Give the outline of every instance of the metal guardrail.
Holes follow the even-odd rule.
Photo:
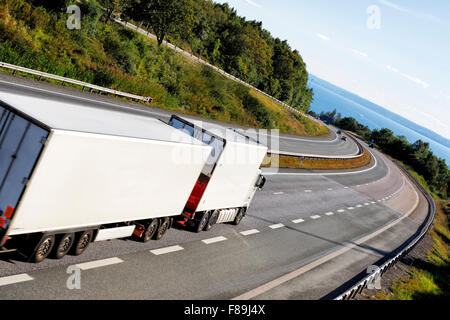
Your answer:
[[[96,90],[99,92],[103,92],[115,95],[129,98],[146,102],[152,102],[153,99],[151,97],[147,97],[126,93],[120,91],[102,87],[88,83],[64,77],[40,71],[19,66],[10,64],[4,62],[0,62],[0,67],[8,69],[13,70],[13,74],[16,72],[22,72],[39,76],[39,79],[43,77],[60,81],[63,83],[69,83],[81,86],[84,88],[88,88],[91,90],[89,91]]]
[[[259,89],[232,75],[223,70],[196,56],[189,52],[185,51],[177,46],[170,43],[163,39],[163,44],[172,49],[207,66],[212,68],[226,77],[230,79],[238,82],[242,84],[255,90],[261,94],[275,101],[285,107],[289,110],[297,113],[308,118],[313,121],[322,124],[317,119],[292,107]],[[140,27],[126,21],[115,18],[114,21],[128,28],[133,29],[142,34],[152,39],[157,40],[156,36],[148,31],[141,28]]]
[[[353,299],[356,295],[360,293],[371,283],[383,275],[387,271],[403,256],[407,253],[423,238],[430,228],[436,214],[436,206],[432,197],[424,187],[406,170],[402,167],[398,165],[401,170],[405,172],[413,182],[425,196],[429,205],[429,210],[426,224],[419,233],[418,236],[413,239],[408,243],[404,244],[394,253],[390,259],[385,262],[374,272],[360,280],[348,290],[334,298],[334,300],[348,300]]]

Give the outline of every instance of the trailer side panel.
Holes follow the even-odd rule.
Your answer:
[[[47,145],[17,211],[17,215],[8,234],[12,235],[43,231],[51,231],[160,217],[173,216],[180,214],[211,149],[209,146],[121,137],[57,130],[53,130],[48,140]],[[186,159],[181,159],[183,154],[189,155]]]

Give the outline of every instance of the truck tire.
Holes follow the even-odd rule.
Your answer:
[[[219,215],[219,211],[218,210],[214,210],[210,215],[207,223],[204,229],[206,231],[208,231],[213,227],[217,220]]]
[[[31,256],[31,261],[35,263],[39,263],[46,259],[51,252],[55,242],[55,236],[53,235],[47,235],[42,238],[35,249],[32,258]]]
[[[73,233],[66,233],[68,234],[64,234],[57,237],[57,240],[53,249],[52,256],[56,259],[60,259],[62,258],[68,253],[72,246],[74,242],[75,238],[75,234]]]
[[[154,236],[155,241],[156,240],[160,240],[164,235],[168,229],[169,228],[170,220],[167,216],[166,218],[161,218],[159,224],[158,228]]]
[[[236,216],[233,222],[231,223],[234,225],[238,225],[241,221],[244,216],[245,212],[245,209],[239,209],[239,211]]]
[[[156,219],[152,219],[152,220],[148,226],[147,226],[145,231],[140,239],[143,243],[147,242],[153,238],[158,228],[158,220]]]
[[[92,240],[93,236],[93,231],[91,230],[87,230],[76,235],[74,243],[70,251],[71,253],[72,254],[77,256],[82,254],[87,248]]]
[[[193,219],[195,220],[195,224],[193,230],[197,233],[201,232],[206,227],[209,217],[208,211],[203,213],[199,213],[195,214],[200,216],[199,219]]]

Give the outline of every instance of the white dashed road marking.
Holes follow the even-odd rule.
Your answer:
[[[178,245],[174,245],[176,246],[172,246],[158,249],[152,250],[150,252],[156,255],[166,254],[167,253],[183,250],[184,248]]]
[[[339,213],[342,213],[346,211],[344,209],[340,209],[336,211]]]
[[[329,216],[334,214],[334,212],[329,212],[325,213],[325,215]]]
[[[241,234],[245,236],[247,235],[256,234],[254,233],[258,233],[260,232],[256,229],[251,229],[249,230],[248,230],[240,232]]]
[[[15,275],[3,277],[0,278],[0,286],[4,286],[17,283],[33,280],[33,278],[27,274],[17,274],[19,275]]]
[[[220,236],[216,237],[202,240],[205,244],[209,244],[218,242],[227,240],[228,239],[222,236]]]
[[[299,223],[304,222],[304,219],[296,219],[291,221],[296,224]]]
[[[276,224],[269,226],[271,229],[277,229],[285,226],[283,225],[285,224],[280,223],[278,224]]]
[[[124,262],[123,261],[123,260],[119,258],[116,257],[112,258],[111,258],[94,261],[78,264],[75,265],[80,268],[82,270],[87,270],[100,267],[116,264]]]
[[[309,218],[313,219],[317,219],[321,217],[318,215],[314,215]]]

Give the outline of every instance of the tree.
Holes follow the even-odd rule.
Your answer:
[[[114,12],[114,11],[118,11],[122,10],[123,5],[124,7],[125,1],[123,0],[99,0],[100,5],[102,5],[106,11],[106,14],[105,23],[109,23],[108,22],[111,18],[111,17]]]
[[[188,33],[191,31],[194,24],[194,13],[192,0],[128,0],[124,11],[126,15],[137,21],[139,21],[147,24],[151,27],[157,38],[158,45],[161,46],[166,35],[179,32]]]
[[[32,0],[33,5],[37,7],[40,6],[44,7],[50,11],[57,12],[64,12],[70,4],[70,0],[55,0],[51,1],[41,0]]]

